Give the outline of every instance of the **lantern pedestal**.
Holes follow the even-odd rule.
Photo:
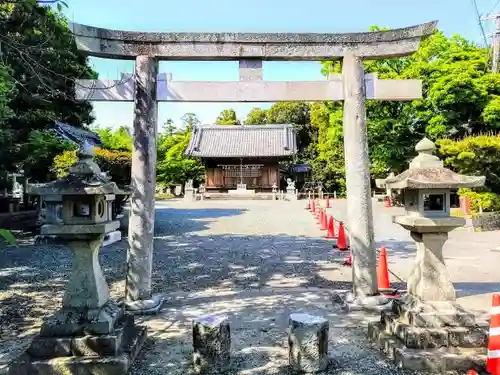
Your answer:
[[[133,317],[129,315],[121,315],[110,333],[101,335],[95,334],[87,334],[84,330],[79,334],[67,336],[39,336],[34,339],[25,354],[10,363],[9,368],[9,375],[23,375],[34,374],[59,375],[63,373],[76,374],[89,374],[118,375],[126,374],[143,345],[147,335],[146,328],[135,325]]]
[[[475,321],[474,315],[462,309],[457,304],[444,302],[432,303],[423,303],[408,296],[407,299],[393,300],[392,311],[382,312],[380,322],[368,324],[368,336],[370,341],[386,353],[398,366],[410,369],[440,373],[447,371],[459,371],[470,368],[484,366],[486,358],[486,348],[489,328],[487,322],[480,323]]]
[[[63,306],[59,311],[44,321],[39,335],[35,337],[25,354],[11,363],[9,367],[9,374],[14,375],[43,373],[44,374],[60,374],[60,368],[67,369],[69,373],[97,373],[105,375],[126,374],[147,336],[146,328],[135,326],[133,316],[124,313],[124,310],[109,298],[109,290],[99,263],[98,256],[105,235],[85,234],[75,235],[66,241],[73,254],[73,270],[63,298]],[[120,224],[116,221],[108,223],[110,228]]]
[[[133,316],[124,313],[124,309],[110,299],[109,289],[99,262],[99,251],[107,235],[117,230],[120,224],[115,218],[113,207],[116,194],[124,193],[100,171],[99,166],[92,161],[93,151],[90,146],[84,144],[79,151],[79,160],[70,167],[68,176],[49,183],[28,186],[31,194],[47,197],[58,196],[57,200],[46,200],[47,208],[53,208],[54,215],[48,215],[41,231],[42,237],[67,245],[72,252],[72,272],[64,295],[61,309],[43,322],[40,333],[32,342],[26,353],[9,364],[9,375],[43,374],[47,375],[76,374],[125,375],[146,339],[146,328],[135,325]]]
[[[414,267],[410,274],[407,284],[408,294],[405,298],[393,300],[391,311],[383,311],[379,322],[369,324],[368,331],[369,339],[381,349],[401,367],[417,370],[443,373],[447,371],[465,371],[471,368],[482,366],[486,359],[488,332],[488,324],[476,322],[474,314],[467,311],[456,303],[456,293],[443,257],[443,247],[448,238],[448,232],[465,224],[465,220],[450,216],[450,199],[451,189],[480,186],[484,185],[484,177],[468,176],[459,175],[443,167],[443,163],[434,154],[435,146],[429,139],[422,139],[415,148],[419,155],[412,160],[409,169],[397,176],[392,176],[383,181],[387,188],[403,190],[406,215],[395,217],[393,221],[409,231],[416,244],[417,251]]]
[[[413,269],[408,280],[408,297],[398,300],[394,300],[391,311],[382,312],[380,322],[369,324],[369,338],[392,359],[400,366],[417,370],[442,372],[454,370],[458,371],[477,366],[484,366],[489,325],[485,322],[481,323],[476,322],[474,314],[467,311],[456,303],[456,293],[442,255],[443,246],[448,238],[448,232],[463,224],[463,219],[453,217],[436,219],[408,217],[395,217],[395,222],[410,230],[412,238],[416,241],[417,252]]]

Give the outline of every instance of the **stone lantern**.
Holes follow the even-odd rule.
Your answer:
[[[276,200],[277,189],[277,185],[275,181],[272,186],[272,199],[275,200]]]
[[[73,269],[63,297],[62,306],[55,314],[44,321],[40,333],[33,341],[25,354],[11,363],[9,374],[59,374],[62,368],[67,369],[68,373],[125,374],[146,338],[146,329],[135,325],[132,317],[125,314],[123,308],[110,299],[108,286],[99,263],[99,251],[106,236],[117,229],[120,224],[116,217],[113,205],[116,194],[125,194],[100,169],[92,159],[94,154],[92,146],[84,144],[78,152],[79,160],[69,168],[69,175],[60,179],[49,183],[28,185],[29,194],[47,197],[59,196],[60,200],[46,200],[47,205],[61,205],[60,215],[49,215],[41,229],[41,236],[55,237],[59,243],[67,244],[73,255]]]
[[[450,231],[465,224],[464,218],[450,217],[450,190],[465,187],[479,187],[484,185],[486,177],[460,175],[444,167],[442,162],[434,153],[436,148],[433,142],[425,138],[414,147],[418,154],[410,163],[409,169],[396,176],[388,177],[385,182],[387,188],[401,190],[404,198],[405,215],[393,217],[393,221],[409,231],[416,244],[417,252],[414,266],[407,282],[408,295],[404,298],[393,301],[392,312],[383,312],[381,322],[370,324],[369,331],[370,338],[381,346],[401,366],[418,370],[444,371],[451,370],[466,370],[482,361],[487,338],[487,325],[481,328],[475,320],[475,316],[462,308],[456,303],[456,293],[443,258],[442,250]]]
[[[204,201],[205,192],[206,194],[206,189],[205,184],[200,184],[199,188],[200,200]]]

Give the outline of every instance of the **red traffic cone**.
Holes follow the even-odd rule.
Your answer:
[[[324,210],[323,213],[321,224],[321,230],[327,230],[328,228],[328,216]]]
[[[319,215],[317,217],[317,224],[321,225],[320,226],[320,230],[321,229],[323,221],[323,218],[324,212],[321,208],[319,211]]]
[[[492,298],[492,306],[490,322],[490,326],[488,344],[488,351],[486,367],[487,372],[493,375],[500,375],[500,294],[494,294]]]
[[[328,231],[325,237],[327,239],[334,239],[335,237],[335,227],[334,220],[332,216],[330,216],[328,222]]]
[[[338,234],[338,238],[336,248],[339,250],[343,251],[348,250],[347,244],[346,241],[345,232],[343,222],[340,222],[339,225]]]
[[[329,198],[326,198],[326,203],[325,201],[326,207],[326,208],[330,208],[330,202]]]
[[[311,201],[309,201],[305,208],[307,210],[311,210]]]
[[[391,208],[391,200],[389,196],[386,196],[385,199],[385,207],[389,208],[390,206]]]
[[[311,202],[311,210],[312,214],[315,214],[316,208],[315,202],[313,199]]]
[[[390,289],[390,285],[388,269],[387,258],[387,252],[386,248],[382,248],[380,251],[379,261],[377,271],[377,279],[378,289],[381,290],[386,289]]]
[[[491,374],[484,372],[481,370],[473,369],[469,369],[466,374],[467,375],[491,375]]]
[[[344,266],[348,266],[351,267],[352,265],[352,255],[350,255],[347,257],[346,258],[343,264]]]

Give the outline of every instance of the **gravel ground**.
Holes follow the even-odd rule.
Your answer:
[[[153,287],[155,292],[165,293],[169,298],[161,314],[138,319],[150,328],[150,338],[131,372],[136,375],[173,374],[188,374],[191,344],[190,323],[193,316],[209,313],[227,313],[231,319],[234,374],[287,374],[286,327],[288,314],[293,311],[313,312],[330,319],[330,353],[332,364],[328,374],[415,374],[392,366],[375,350],[368,348],[364,337],[362,317],[343,315],[330,303],[329,291],[350,288],[350,269],[339,266],[332,258],[331,245],[321,238],[322,234],[308,212],[303,209],[304,202],[228,201],[186,203],[174,201],[157,203]],[[63,247],[42,248],[26,245],[0,251],[0,366],[23,351],[39,329],[42,318],[51,314],[60,305],[63,289],[71,267],[69,255]],[[123,297],[126,250],[126,242],[103,248],[100,258],[113,298]],[[404,243],[399,249],[401,259],[411,257],[411,245],[406,251]]]

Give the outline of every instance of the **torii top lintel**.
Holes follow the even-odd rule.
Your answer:
[[[432,34],[437,24],[437,20],[423,24],[385,31],[354,33],[186,33],[164,32],[141,32],[113,30],[72,23],[70,27],[74,34],[78,48],[91,56],[106,58],[125,59],[135,59],[136,56],[145,55],[165,60],[216,60],[221,61],[230,60],[253,59],[281,61],[286,60],[323,60],[339,58],[352,53],[361,57],[370,59],[391,58],[409,55],[416,51],[422,39]]]

